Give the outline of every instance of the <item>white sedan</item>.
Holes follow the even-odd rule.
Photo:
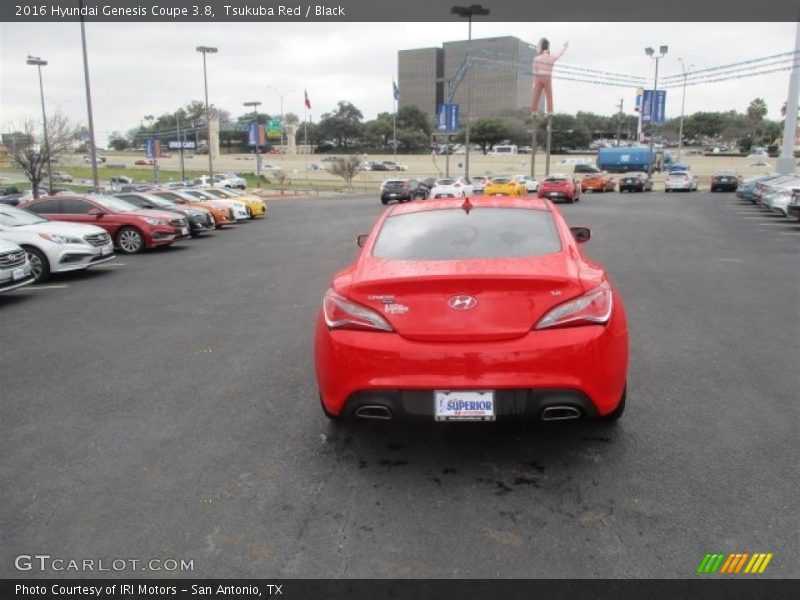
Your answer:
[[[77,223],[50,221],[38,215],[6,205],[0,205],[0,238],[15,243],[23,248],[27,255],[35,281],[44,281],[53,273],[80,270],[115,259],[111,237],[104,229],[93,225]]]
[[[528,175],[518,175],[514,178],[519,182],[524,183],[526,187],[526,191],[529,193],[538,191],[539,185],[537,180]]]
[[[443,197],[460,197],[473,195],[473,185],[464,178],[453,179],[447,178],[442,179],[437,179],[429,194],[429,198],[433,199]]]
[[[690,171],[673,171],[668,174],[665,183],[665,192],[676,191],[696,191],[698,187],[697,177]]]

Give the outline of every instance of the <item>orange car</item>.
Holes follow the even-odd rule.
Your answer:
[[[214,219],[216,228],[218,229],[224,226],[235,225],[236,223],[232,210],[224,204],[209,200],[207,201],[201,200],[182,191],[178,190],[152,190],[150,193],[175,203],[200,207],[204,208],[210,211]]]
[[[601,172],[597,173],[586,174],[581,181],[581,191],[584,192],[588,191],[597,192],[601,192],[614,191],[615,187],[615,180],[606,173]]]

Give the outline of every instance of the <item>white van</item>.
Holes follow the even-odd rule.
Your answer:
[[[518,147],[515,145],[495,145],[489,153],[491,155],[514,155],[518,154]]]

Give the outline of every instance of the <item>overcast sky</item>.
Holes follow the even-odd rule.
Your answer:
[[[338,100],[348,100],[357,106],[368,120],[392,108],[391,83],[397,72],[397,50],[436,46],[466,37],[466,24],[458,23],[258,23],[252,24],[88,23],[86,27],[97,143],[104,146],[111,131],[125,131],[138,125],[143,114],[162,114],[203,97],[202,57],[194,50],[197,45],[218,46],[219,54],[208,56],[209,101],[237,116],[245,112],[243,101],[262,100],[261,110],[276,115],[280,110],[279,96],[267,86],[293,92],[284,97],[284,111],[303,115],[303,89],[308,89],[314,118],[335,108]],[[473,24],[473,38],[511,35],[533,43],[546,35],[556,49],[567,39],[571,44],[562,62],[575,66],[647,77],[651,82],[655,63],[642,52],[646,46],[669,45],[669,53],[660,66],[661,76],[680,73],[679,57],[696,68],[706,68],[794,50],[795,23],[480,23]],[[60,110],[75,121],[87,122],[79,23],[1,23],[0,28],[0,130],[7,132],[24,117],[41,115],[36,69],[25,64],[28,53],[50,61],[43,71],[47,111]],[[780,119],[780,108],[787,96],[789,72],[783,72],[687,88],[686,112],[731,110],[745,111],[749,102],[758,95],[766,100],[770,119]],[[591,111],[610,115],[623,96],[626,113],[632,111],[635,89],[555,80],[555,103],[557,112]],[[667,118],[680,114],[680,90],[668,91]]]

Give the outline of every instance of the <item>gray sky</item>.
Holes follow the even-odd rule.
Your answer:
[[[97,143],[105,146],[109,132],[135,128],[144,114],[160,114],[203,97],[202,58],[195,50],[196,45],[218,46],[219,54],[208,56],[209,101],[237,116],[245,112],[242,101],[262,100],[261,111],[278,114],[281,100],[269,85],[282,91],[297,90],[284,98],[284,111],[303,115],[303,89],[308,89],[314,118],[333,109],[339,100],[352,101],[369,120],[381,112],[392,110],[391,81],[396,77],[398,49],[436,46],[467,37],[465,23],[260,23],[250,24],[90,23],[86,24]],[[701,69],[794,50],[795,23],[477,23],[473,24],[473,38],[513,35],[531,43],[546,35],[556,49],[567,39],[571,45],[562,62],[575,66],[647,77],[651,82],[655,63],[644,55],[643,47],[669,44],[669,54],[661,61],[660,76],[680,73],[679,57]],[[4,133],[26,116],[40,116],[40,99],[35,68],[25,65],[26,56],[33,53],[50,62],[43,71],[47,111],[60,110],[72,119],[84,123],[86,115],[79,23],[1,23],[0,28],[0,128]],[[687,88],[686,113],[701,111],[745,110],[749,102],[758,95],[766,100],[770,119],[780,119],[780,107],[786,99],[789,71]],[[632,113],[635,89],[555,80],[555,103],[557,112],[591,111],[610,115],[624,96],[626,111]],[[667,118],[680,113],[680,89],[668,91]]]

